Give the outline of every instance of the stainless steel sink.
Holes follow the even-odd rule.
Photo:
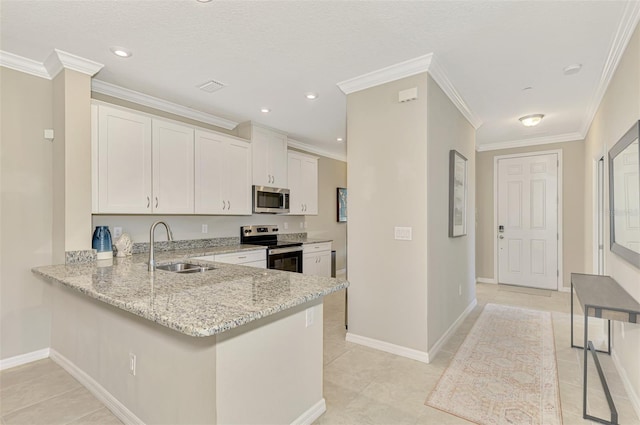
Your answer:
[[[187,263],[172,263],[168,264],[156,266],[156,270],[157,269],[179,273],[198,273],[216,269],[214,267],[208,266],[204,266],[195,264]]]

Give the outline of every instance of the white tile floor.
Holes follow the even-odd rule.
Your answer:
[[[569,348],[569,294],[556,292],[532,294],[510,291],[495,285],[477,284],[478,306],[463,323],[431,364],[422,363],[346,342],[344,323],[344,291],[325,298],[324,391],[328,410],[315,424],[464,424],[468,422],[423,405],[424,401],[487,302],[553,311],[563,419],[565,425],[592,423],[581,418],[582,404],[582,350]],[[72,377],[50,360],[47,359],[0,372],[0,421],[2,425],[21,424],[120,424],[119,420]],[[619,412],[620,424],[640,424],[610,358],[603,355],[601,359]],[[607,412],[606,403],[599,387],[595,384],[589,391],[590,413],[606,418]],[[598,383],[594,368],[590,364],[591,382]]]

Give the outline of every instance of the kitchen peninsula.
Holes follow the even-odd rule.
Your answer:
[[[322,318],[322,300],[324,296],[347,287],[348,281],[308,275],[197,260],[188,262],[215,267],[210,271],[188,274],[159,270],[147,272],[146,255],[138,254],[128,258],[115,258],[112,263],[95,262],[37,267],[32,271],[50,282],[52,313],[51,357],[78,378],[127,423],[209,423],[310,423],[325,410],[322,388]],[[157,259],[159,265],[205,254],[202,249],[163,252]],[[207,253],[226,252],[224,247],[210,248]]]

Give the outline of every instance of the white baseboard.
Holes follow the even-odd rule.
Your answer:
[[[350,332],[347,332],[346,337],[346,341],[351,342],[397,355],[419,361],[426,363],[429,363],[429,357],[428,353],[406,347],[375,339],[354,334]]]
[[[43,349],[20,355],[0,360],[0,370],[3,370],[18,366],[39,360],[41,360],[50,357],[50,349],[48,348]]]
[[[621,363],[616,351],[615,348],[612,348],[612,359],[618,373],[623,383],[625,389],[638,418],[640,418],[640,398],[633,387],[629,379],[626,371]]]
[[[310,425],[323,414],[326,410],[326,403],[324,398],[323,398],[315,404],[292,422],[291,425]]]
[[[477,284],[478,283],[497,284],[498,283],[496,279],[492,278],[487,278],[477,277],[476,280]]]
[[[144,422],[133,413],[95,380],[62,355],[53,349],[50,349],[50,356],[52,360],[64,369],[77,380],[100,401],[117,417],[126,425],[144,425]]]
[[[450,337],[452,336],[466,318],[477,305],[477,299],[474,298],[473,300],[454,322],[428,352],[428,357],[430,360],[434,360],[437,354]]]
[[[561,286],[559,290],[559,292],[564,292],[568,293],[571,292],[571,287],[569,287]]]

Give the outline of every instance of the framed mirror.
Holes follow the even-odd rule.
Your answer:
[[[639,147],[640,129],[640,121],[635,123],[632,127],[609,151],[609,183],[610,217],[610,246],[612,251],[636,267],[640,268],[640,151]]]

